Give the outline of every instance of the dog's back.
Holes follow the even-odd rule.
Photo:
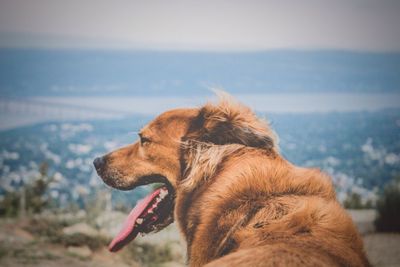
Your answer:
[[[193,266],[201,266],[208,262],[208,266],[369,266],[363,250],[362,242],[352,221],[336,200],[334,189],[329,178],[318,170],[299,168],[292,165],[278,155],[273,153],[246,147],[242,147],[233,152],[220,163],[215,175],[178,201],[178,216],[181,216],[181,222],[187,235],[190,261]],[[182,215],[180,211],[187,215]]]

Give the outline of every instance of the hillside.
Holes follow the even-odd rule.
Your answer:
[[[271,114],[269,118],[273,127],[280,137],[280,146],[282,155],[299,166],[318,167],[331,174],[337,190],[339,199],[343,202],[350,193],[355,193],[361,196],[363,203],[375,201],[377,194],[386,183],[400,174],[400,110],[386,110],[377,112],[327,113],[313,114]],[[134,142],[137,138],[136,132],[149,121],[151,117],[136,115],[125,119],[79,122],[59,122],[47,123],[0,132],[0,196],[5,193],[16,190],[39,175],[39,166],[45,162],[49,167],[48,175],[54,178],[50,186],[49,196],[62,208],[71,201],[80,204],[100,190],[112,194],[113,205],[126,205],[129,209],[145,192],[146,188],[140,188],[132,193],[113,190],[105,187],[93,170],[92,162],[96,155],[101,155],[118,147]]]

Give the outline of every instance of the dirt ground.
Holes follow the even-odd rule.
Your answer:
[[[364,243],[367,254],[370,261],[373,266],[386,267],[396,267],[400,266],[400,233],[372,233],[364,236]]]
[[[104,246],[93,251],[83,244],[77,247],[65,246],[61,244],[54,244],[37,237],[26,231],[17,223],[7,221],[5,222],[0,220],[0,266],[5,267],[31,267],[35,266],[48,267],[122,267],[151,266],[170,267],[174,266],[179,267],[184,266],[183,262],[185,247],[179,240],[179,236],[177,228],[173,226],[164,231],[138,239],[142,243],[137,243],[138,250],[136,250],[134,243],[119,253],[109,253]],[[360,230],[363,235],[365,247],[368,257],[372,265],[378,267],[391,267],[400,266],[400,233],[377,233],[373,231],[373,219],[376,214],[372,211],[349,211]],[[163,257],[164,250],[154,250],[154,246],[164,246],[172,243],[175,245],[169,247],[168,255],[171,260],[162,262],[151,263],[152,259],[156,257]],[[140,253],[145,253],[146,248],[148,257],[144,259],[148,262],[143,263],[143,259],[135,258]],[[140,245],[149,244],[146,246],[138,247]],[[131,253],[134,249],[136,253]]]

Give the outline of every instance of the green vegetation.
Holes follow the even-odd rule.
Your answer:
[[[18,191],[8,192],[5,194],[3,199],[0,203],[0,216],[9,217],[15,217],[18,215],[24,216],[26,213],[31,214],[37,214],[41,212],[50,205],[50,198],[46,195],[47,189],[49,185],[53,178],[48,176],[48,171],[49,167],[47,163],[42,163],[39,169],[39,176],[33,179],[32,182],[21,187]]]
[[[0,243],[0,260],[6,256],[8,255],[8,249],[2,244],[4,243]]]
[[[24,229],[32,234],[37,237],[43,239],[52,243],[64,245],[65,247],[72,246],[87,246],[93,251],[97,250],[105,246],[109,243],[109,239],[105,237],[100,235],[96,236],[90,236],[80,233],[66,235],[62,232],[63,228],[68,226],[71,224],[63,220],[51,219],[46,219],[42,218],[38,219],[32,218]]]
[[[345,200],[344,199],[343,206],[347,209],[369,209],[373,208],[373,206],[372,201],[369,200],[365,203],[362,202],[362,199],[360,195],[356,193],[353,192],[349,194]]]
[[[52,240],[58,236],[62,234],[62,229],[70,224],[66,223],[68,222],[57,220],[51,219],[37,218],[33,218],[29,220],[24,229],[27,231],[34,235],[34,236],[46,238],[50,240]]]
[[[51,237],[52,242],[61,244],[65,246],[65,247],[72,246],[87,246],[93,251],[94,251],[98,250],[107,245],[110,241],[109,239],[99,235],[100,236],[89,236],[79,233],[71,235],[66,235],[60,234],[52,238]]]
[[[398,178],[387,184],[384,189],[383,193],[380,197],[378,201],[377,206],[378,216],[375,222],[376,227],[377,231],[388,232],[400,232],[400,176]]]
[[[16,258],[20,264],[24,265],[25,264],[37,264],[43,260],[56,260],[60,257],[44,250],[37,250],[37,242],[32,242],[24,245],[12,246],[4,242],[0,242],[0,262],[2,258],[9,257]]]
[[[20,203],[20,194],[16,192],[7,192],[4,196],[4,197],[0,202],[0,216],[5,217],[16,217],[18,214]]]

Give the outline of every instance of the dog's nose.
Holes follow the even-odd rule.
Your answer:
[[[98,157],[94,159],[93,163],[96,170],[98,172],[102,169],[105,163],[105,161],[104,157]]]

